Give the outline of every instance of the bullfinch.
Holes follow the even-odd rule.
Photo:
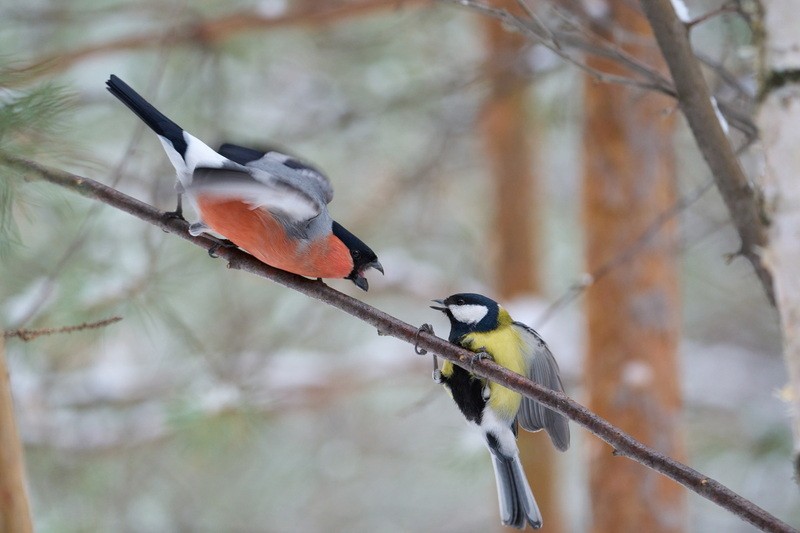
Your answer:
[[[376,255],[365,243],[332,219],[326,206],[333,198],[333,189],[327,177],[314,167],[277,151],[261,151],[226,143],[217,152],[184,130],[160,112],[117,76],[111,75],[106,88],[151,128],[157,135],[177,173],[179,197],[177,216],[182,216],[180,193],[184,194],[193,205],[200,219],[189,227],[193,235],[214,231],[268,265],[297,274],[314,278],[346,278],[363,290],[368,290],[368,282],[364,274],[371,267],[383,273],[383,268]]]

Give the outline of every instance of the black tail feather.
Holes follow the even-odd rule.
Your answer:
[[[160,112],[127,84],[115,75],[111,75],[106,83],[108,91],[122,102],[153,130],[156,134],[169,140],[177,152],[184,158],[187,147],[182,128]]]
[[[492,453],[493,466],[495,471],[500,509],[501,521],[505,525],[519,529],[524,529],[528,523],[536,530],[542,527],[542,517],[526,479],[518,456],[510,458]]]

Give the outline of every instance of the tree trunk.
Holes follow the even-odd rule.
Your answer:
[[[32,526],[25,483],[23,454],[17,431],[16,425],[8,371],[5,359],[4,340],[0,334],[0,533],[28,533],[32,531]]]
[[[760,43],[762,52],[762,95],[757,120],[761,134],[765,163],[762,181],[764,192],[766,214],[770,221],[768,246],[764,251],[765,264],[772,273],[777,306],[780,314],[784,346],[784,354],[789,376],[791,392],[788,397],[792,407],[792,426],[794,438],[796,482],[800,473],[800,276],[796,273],[800,261],[800,190],[797,173],[800,168],[800,44],[796,21],[796,2],[788,0],[763,0],[762,5],[764,10],[762,23],[763,35]]]
[[[527,119],[530,113],[526,104],[528,81],[520,72],[523,59],[521,55],[527,42],[520,34],[508,32],[498,21],[487,19],[482,22],[487,38],[487,63],[491,92],[483,110],[485,140],[494,191],[493,229],[491,239],[494,254],[495,274],[494,285],[501,300],[539,292],[539,265],[536,254],[539,241],[537,214],[536,182],[531,172],[531,162],[534,158],[530,135],[533,129]],[[555,453],[547,436],[520,431],[518,443],[523,464],[544,519],[543,532],[560,533],[565,530],[557,496]],[[494,4],[514,12],[519,8],[515,1],[506,0]]]
[[[682,459],[685,455],[681,421],[681,404],[677,365],[677,350],[679,335],[679,293],[676,252],[676,223],[670,222],[635,254],[634,258],[614,268],[587,290],[588,349],[585,372],[590,408],[627,432],[672,458]],[[585,83],[584,172],[583,199],[587,268],[590,273],[622,252],[644,232],[658,214],[669,208],[676,199],[672,138],[674,118],[665,112],[675,104],[659,94],[616,85],[595,83],[588,78]],[[685,494],[681,486],[633,462],[614,457],[609,446],[592,438],[588,442],[592,532],[682,532],[685,528]],[[646,21],[631,3],[617,0],[609,2],[613,23],[631,34],[617,44],[649,65],[661,62]],[[587,63],[603,71],[620,72],[610,61],[591,57]]]

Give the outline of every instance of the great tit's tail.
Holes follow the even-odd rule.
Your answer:
[[[497,487],[501,520],[504,525],[524,530],[527,522],[534,530],[542,527],[542,517],[524,473],[519,456],[507,457],[491,452]]]

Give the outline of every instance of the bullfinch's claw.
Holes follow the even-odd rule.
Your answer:
[[[174,211],[165,212],[163,216],[169,219],[173,219],[185,220],[183,215],[182,202],[182,190],[178,191],[177,202],[176,207]]]
[[[173,211],[164,212],[163,217],[167,219],[172,219],[185,220],[184,216],[183,218],[182,210],[177,210]]]
[[[216,252],[222,247],[227,248],[237,248],[236,244],[227,239],[218,239],[208,250],[208,255],[212,258],[217,258],[219,257]]]

